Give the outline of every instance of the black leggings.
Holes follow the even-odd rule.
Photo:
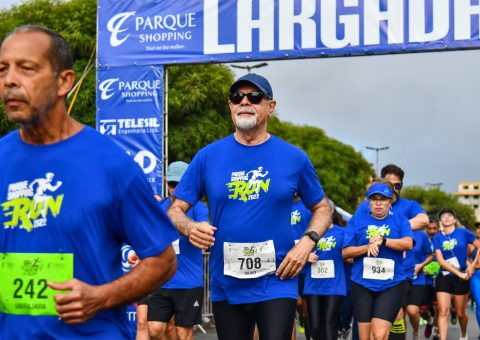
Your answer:
[[[295,318],[296,304],[296,299],[282,298],[260,302],[232,305],[226,301],[214,302],[212,304],[218,339],[221,340],[248,340],[253,338],[255,323],[258,327],[259,335],[260,340],[290,340],[292,333]]]
[[[338,331],[337,333],[341,304],[344,297],[337,295],[324,296],[322,295],[304,295],[307,302],[308,310],[309,316],[308,314],[310,329],[310,335],[315,340],[336,340],[338,336]]]

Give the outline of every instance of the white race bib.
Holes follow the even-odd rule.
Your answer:
[[[363,278],[365,279],[386,280],[393,279],[394,275],[394,270],[395,264],[394,260],[390,259],[383,258],[369,257],[365,257],[363,261]]]
[[[178,239],[173,242],[172,241],[172,246],[174,250],[176,255],[179,255],[180,254],[179,239]]]
[[[241,279],[257,278],[276,272],[275,251],[273,240],[255,243],[240,243],[224,242],[224,274],[230,276]]]
[[[456,256],[453,257],[446,260],[446,262],[450,264],[452,266],[458,270],[461,268],[458,260]],[[443,269],[442,274],[445,276],[451,274],[451,272],[444,270]]]
[[[311,277],[314,278],[318,279],[333,278],[335,277],[335,272],[334,261],[332,260],[321,260],[311,264]]]

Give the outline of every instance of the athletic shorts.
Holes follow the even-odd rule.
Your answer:
[[[436,299],[435,288],[432,286],[434,285],[425,285],[424,288],[424,293],[421,307],[427,307],[436,304]]]
[[[408,303],[408,299],[412,288],[412,283],[411,279],[407,279],[403,282],[405,282],[405,287],[403,293],[401,305],[401,307],[405,309]]]
[[[167,289],[161,288],[149,295],[147,303],[148,305],[148,321],[155,321],[168,323],[172,316],[175,315],[175,325],[182,327],[193,327],[193,326],[201,323],[202,306],[203,298],[203,287],[196,287],[198,288],[184,289]]]
[[[436,292],[444,292],[449,293],[455,295],[465,295],[470,291],[469,286],[469,281],[465,281],[461,279],[455,275],[451,275],[443,276],[443,274],[439,274],[436,279]]]
[[[303,292],[304,290],[304,286],[306,274],[300,274],[298,278],[298,294],[301,298],[302,297],[304,296]]]
[[[400,309],[406,285],[405,281],[384,291],[378,292],[372,291],[352,281],[351,295],[354,309],[354,315],[358,322],[365,323],[371,322],[372,318],[378,318],[393,323]]]
[[[409,291],[409,293],[407,299],[407,305],[423,306],[423,303],[425,299],[425,296],[426,290],[424,285],[412,285]]]

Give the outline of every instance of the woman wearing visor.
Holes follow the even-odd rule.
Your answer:
[[[469,289],[469,283],[468,281],[475,271],[475,266],[479,259],[478,253],[472,262],[467,262],[467,255],[468,245],[471,244],[478,249],[480,249],[480,241],[476,238],[474,233],[465,228],[456,227],[456,217],[455,212],[451,209],[445,208],[440,211],[439,216],[440,221],[443,228],[442,232],[437,233],[433,239],[433,243],[437,260],[442,268],[436,280],[436,295],[438,303],[439,316],[438,317],[438,326],[441,340],[447,339],[448,323],[448,315],[450,310],[452,295],[460,326],[461,332],[460,340],[468,339],[467,334],[468,317],[465,311],[465,307],[468,299]]]
[[[391,213],[390,209],[394,199],[394,189],[391,183],[383,179],[376,179],[368,189],[366,194],[370,209],[370,213],[362,212],[356,213],[350,220],[345,235],[343,253],[344,258],[353,258],[354,262],[351,275],[352,285],[351,290],[355,316],[358,322],[360,339],[388,339],[391,326],[400,308],[405,287],[404,283],[406,276],[404,268],[403,251],[413,249],[413,236],[409,221],[404,216]]]

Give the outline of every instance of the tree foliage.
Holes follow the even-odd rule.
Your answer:
[[[234,78],[229,68],[224,65],[183,65],[168,67],[168,129],[169,161],[181,160],[190,161],[198,150],[209,143],[234,132],[227,103],[227,92]],[[369,177],[373,172],[370,165],[362,156],[351,147],[326,136],[323,130],[309,126],[299,126],[282,121],[274,115],[269,121],[269,130],[279,137],[305,150],[311,159],[326,192],[337,204],[353,212],[358,202],[364,195],[364,190]],[[50,0],[30,0],[21,5],[0,12],[0,37],[2,41],[8,32],[22,24],[38,24],[59,32],[65,37],[72,47],[74,58],[74,68],[79,78],[88,62],[96,41],[96,15],[97,5],[95,0],[72,0],[68,1]],[[81,122],[91,126],[95,126],[95,92],[96,76],[93,69],[85,79],[72,111],[72,115]],[[0,136],[16,127],[7,122],[2,108],[0,124]]]
[[[437,216],[438,212],[443,208],[450,208],[454,210],[460,223],[466,227],[473,228],[475,221],[475,216],[474,209],[467,205],[460,203],[454,195],[446,193],[437,188],[428,189],[418,186],[410,186],[403,189],[402,194],[405,198],[413,199],[420,203],[427,213]]]

